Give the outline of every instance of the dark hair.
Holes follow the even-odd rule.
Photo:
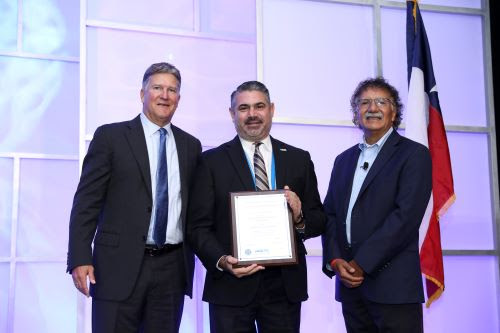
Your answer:
[[[170,64],[165,62],[151,64],[145,72],[143,77],[142,84],[143,90],[147,84],[150,77],[155,74],[162,73],[166,73],[171,74],[177,79],[178,83],[178,87],[180,90],[181,84],[181,75],[179,70],[174,66]]]
[[[266,97],[267,101],[268,102],[270,103],[270,96],[269,91],[266,86],[262,83],[258,81],[246,81],[238,86],[235,91],[232,92],[231,97],[231,108],[233,108],[236,95],[244,91],[259,91],[263,93]]]
[[[403,105],[400,100],[399,93],[396,88],[391,85],[382,77],[378,77],[376,78],[370,78],[363,81],[359,83],[350,99],[351,109],[353,116],[352,120],[355,125],[359,127],[360,126],[358,116],[358,100],[362,93],[369,89],[373,89],[373,88],[386,90],[391,96],[391,99],[395,108],[396,116],[392,126],[394,129],[398,129],[402,119],[402,115]]]

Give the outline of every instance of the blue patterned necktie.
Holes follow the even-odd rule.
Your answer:
[[[153,239],[158,247],[162,247],[165,243],[168,218],[168,173],[166,155],[166,143],[167,131],[163,128],[159,128],[160,136],[160,141],[158,153],[157,177],[156,190],[155,223],[153,235]]]
[[[254,158],[254,167],[255,181],[256,191],[262,191],[269,190],[269,184],[265,164],[263,157],[258,147],[263,144],[260,142],[254,143],[255,147]]]

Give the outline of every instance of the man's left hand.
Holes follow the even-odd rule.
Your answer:
[[[298,196],[286,185],[284,186],[285,192],[285,196],[287,200],[287,202],[290,207],[292,211],[292,216],[293,220],[295,223],[299,223],[302,216],[301,215],[302,210],[301,206],[301,202]]]
[[[364,277],[364,272],[362,268],[353,260],[352,259],[349,263],[349,265],[353,267],[355,270],[353,274],[355,276],[360,277]]]

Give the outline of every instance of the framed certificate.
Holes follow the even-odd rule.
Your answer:
[[[297,251],[292,216],[287,203],[284,189],[274,191],[240,192],[230,193],[232,221],[232,234],[233,256],[239,261],[238,267],[255,263],[264,266],[297,264]]]

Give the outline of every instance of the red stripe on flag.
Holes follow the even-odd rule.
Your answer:
[[[441,241],[440,232],[439,219],[453,202],[455,198],[453,187],[453,182],[449,152],[446,133],[440,112],[430,105],[429,108],[429,115],[428,136],[429,148],[432,160],[433,184],[433,210],[426,235],[420,251],[421,268],[426,280],[427,299],[426,306],[429,307],[432,302],[439,297],[444,290],[444,274]]]
[[[438,218],[444,214],[448,208],[454,201],[454,188],[449,150],[446,133],[443,120],[440,112],[430,105],[429,108],[429,115],[428,136],[429,148],[433,165],[433,186],[434,208],[438,216]]]
[[[437,210],[434,208],[432,216],[431,215],[429,226],[420,253],[420,259],[422,272],[426,279],[427,302],[426,303],[427,307],[437,298],[440,296],[444,289],[444,276],[442,252],[441,246],[439,221],[436,214]]]

